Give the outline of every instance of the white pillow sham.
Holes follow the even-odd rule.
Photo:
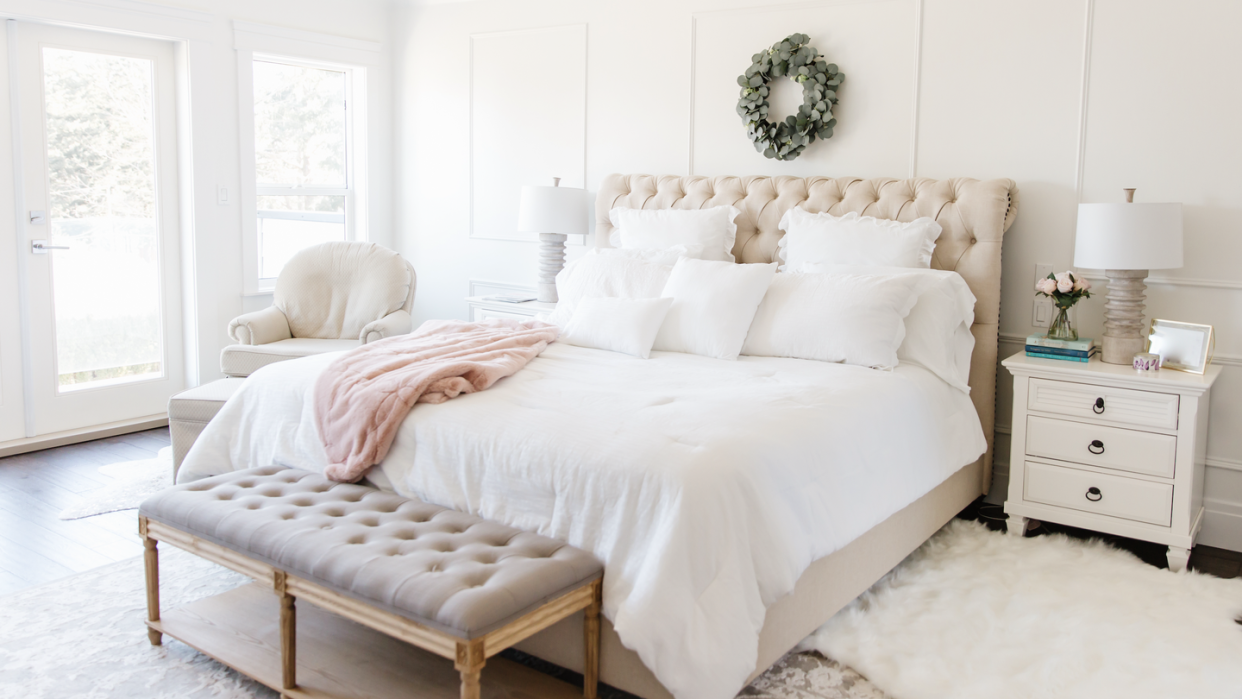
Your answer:
[[[957,272],[940,270],[920,270],[886,267],[862,266],[814,266],[809,270],[837,274],[902,275],[916,279],[915,290],[917,301],[905,319],[905,337],[897,351],[899,361],[924,367],[955,388],[969,394],[970,364],[975,341],[971,328],[973,324],[976,299],[965,280]]]
[[[673,303],[656,338],[653,349],[689,353],[734,361],[739,354],[756,311],[776,273],[776,264],[737,264],[729,262],[681,259],[672,269],[662,295],[673,299]]]
[[[661,265],[673,266],[680,258],[707,259],[703,245],[676,245],[664,249],[646,248],[597,248],[598,254],[620,257]]]
[[[623,255],[612,254],[593,248],[580,258],[567,264],[556,277],[558,300],[556,309],[546,319],[564,330],[574,313],[576,307],[583,298],[598,297],[655,298],[660,297],[672,269],[672,265],[663,265]]]
[[[840,218],[827,213],[810,213],[796,206],[785,213],[777,227],[786,232],[779,242],[777,257],[784,262],[781,272],[803,272],[808,264],[889,266],[906,268],[929,269],[935,244],[943,229],[932,218],[922,217],[910,222],[903,222],[864,217],[852,212]]]
[[[719,206],[703,209],[649,209],[614,208],[608,213],[615,230],[609,241],[615,248],[630,249],[665,249],[680,245],[702,247],[702,259],[734,262],[732,252],[737,230],[734,220],[741,212],[733,206]]]
[[[898,364],[897,350],[905,336],[904,320],[916,302],[916,279],[910,276],[795,273],[776,274],[755,315],[742,349],[745,355],[786,357],[842,363],[890,370]]]
[[[634,299],[626,298],[596,298],[583,298],[559,337],[560,341],[576,346],[620,352],[645,359],[649,358],[655,338],[673,302],[671,298]]]

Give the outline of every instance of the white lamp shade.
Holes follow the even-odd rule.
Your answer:
[[[1181,203],[1091,203],[1079,204],[1074,265],[1083,268],[1105,270],[1142,270],[1179,268],[1183,266],[1183,238],[1182,207]]]
[[[585,190],[580,188],[539,186],[523,186],[521,193],[518,221],[518,231],[525,233],[584,234],[588,232],[588,203]]]

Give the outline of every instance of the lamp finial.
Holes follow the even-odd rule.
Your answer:
[[[554,185],[552,186],[557,187],[559,187],[559,185],[561,178],[559,177],[553,177]]]
[[[1126,202],[1129,203],[1134,203],[1134,195],[1137,188],[1124,188],[1123,191],[1125,192]]]

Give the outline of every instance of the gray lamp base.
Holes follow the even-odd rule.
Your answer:
[[[1105,270],[1108,281],[1108,293],[1104,319],[1104,333],[1101,358],[1105,363],[1131,365],[1135,354],[1146,351],[1146,338],[1143,333],[1143,315],[1146,287],[1143,280],[1148,276],[1148,270]]]
[[[539,264],[539,273],[537,289],[537,298],[538,302],[553,303],[558,302],[555,280],[558,273],[563,269],[565,260],[565,243],[567,236],[563,234],[545,233],[540,233]]]

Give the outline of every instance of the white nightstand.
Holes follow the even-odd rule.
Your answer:
[[[469,308],[469,317],[472,322],[492,318],[515,318],[522,319],[531,318],[541,313],[551,313],[556,307],[556,303],[546,303],[535,301],[520,303],[511,303],[486,300],[479,296],[465,298]]]
[[[1168,567],[1175,572],[1184,569],[1203,522],[1203,483],[1210,389],[1220,372],[1220,366],[1211,366],[1203,376],[1165,369],[1143,373],[1123,365],[1105,364],[1097,358],[1085,363],[1027,357],[1020,352],[1001,363],[1014,375],[1013,419],[1008,498],[1005,504],[1011,534],[1024,535],[1028,518],[1048,521],[1168,545]]]

